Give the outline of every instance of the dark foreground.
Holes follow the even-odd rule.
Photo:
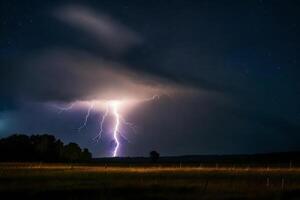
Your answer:
[[[266,199],[300,199],[300,168],[221,168],[213,167],[209,168],[193,167],[167,167],[157,166],[141,167],[137,166],[133,167],[115,167],[56,164],[30,164],[26,163],[20,164],[0,164],[0,187],[1,199],[70,199],[128,199],[132,200],[163,199]]]

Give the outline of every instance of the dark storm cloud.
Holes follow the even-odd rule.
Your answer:
[[[251,122],[257,123],[266,129],[273,130],[273,131],[286,136],[286,137],[290,137],[290,139],[297,140],[300,138],[299,134],[300,130],[300,125],[294,122],[292,122],[280,116],[271,115],[269,114],[255,111],[239,109],[240,110],[236,110],[232,111],[237,116],[244,119],[248,120]]]
[[[67,101],[82,100],[105,99],[136,98],[149,98],[156,94],[168,94],[180,91],[184,89],[186,93],[189,88],[185,88],[170,81],[156,76],[131,70],[118,62],[110,61],[104,59],[82,51],[63,49],[54,49],[50,51],[46,51],[37,57],[39,59],[31,59],[28,65],[28,78],[20,89],[24,92],[24,96],[28,95],[39,100],[50,101]]]
[[[71,47],[69,48],[57,46],[39,49],[23,55],[19,60],[15,62],[8,68],[4,74],[8,76],[7,85],[11,86],[8,91],[19,99],[31,99],[35,101],[66,101],[66,102],[78,100],[105,99],[134,98],[148,98],[154,95],[171,94],[183,92],[196,92],[196,89],[176,81],[174,77],[157,73],[150,73],[146,70],[139,70],[118,60],[105,57],[85,49]],[[76,5],[78,6],[65,6],[54,10],[54,17],[60,20],[58,22],[76,27],[80,31],[86,31],[86,37],[92,37],[96,42],[105,46],[111,54],[123,52],[138,44],[142,41],[141,37],[136,33],[107,15],[95,11],[89,8]]]

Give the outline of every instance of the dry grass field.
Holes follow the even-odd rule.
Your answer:
[[[0,166],[0,192],[3,199],[11,198],[30,199],[128,199],[146,200],[151,199],[262,199],[300,199],[300,168],[246,168],[184,167],[150,166],[146,167],[138,166],[106,166],[84,165],[51,164],[27,163],[2,163]]]

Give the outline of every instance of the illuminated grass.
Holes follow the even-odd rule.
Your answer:
[[[262,168],[221,168],[177,167],[123,167],[118,166],[112,167],[56,164],[37,164],[20,163],[0,164],[0,193],[6,195],[24,196],[32,198],[55,198],[56,195],[62,196],[66,199],[156,199],[250,199],[276,199],[292,197],[294,196],[299,197],[300,185],[300,168],[287,169],[273,168],[268,169]]]

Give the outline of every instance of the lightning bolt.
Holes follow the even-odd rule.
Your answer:
[[[105,112],[100,121],[100,130],[96,137],[94,138],[97,142],[101,139],[102,135],[104,128],[103,130],[103,125],[107,116],[109,112],[109,110],[107,106]]]
[[[113,157],[116,157],[117,155],[120,144],[119,140],[118,135],[120,135],[127,140],[124,136],[121,135],[119,130],[120,126],[121,116],[118,111],[118,107],[120,103],[121,102],[115,101],[109,101],[107,104],[105,113],[104,114],[101,119],[100,124],[100,130],[95,139],[96,139],[97,142],[101,139],[103,131],[104,131],[103,126],[104,123],[108,115],[110,110],[111,110],[112,114],[113,115],[115,119],[115,123],[113,131],[113,138],[116,145],[113,152]]]
[[[142,101],[153,101],[157,99],[158,101],[160,98],[160,96],[158,95],[154,95],[150,98],[147,98]]]
[[[136,128],[138,127],[136,125],[130,122],[127,122],[124,118],[124,116],[123,118],[120,114],[119,117],[122,123],[131,128],[134,133],[138,132],[137,131]]]
[[[114,102],[110,104],[112,106],[114,117],[115,115],[115,126],[113,134],[114,139],[116,143],[116,145],[113,153],[113,157],[116,157],[117,155],[118,149],[120,144],[119,143],[118,136],[120,121],[120,114],[118,112],[118,103],[114,103]]]
[[[89,119],[90,113],[94,106],[94,103],[91,103],[89,108],[86,114],[84,122],[82,124],[78,129],[79,133],[81,130],[82,129],[85,127],[86,127],[88,119]]]
[[[112,115],[114,118],[113,139],[116,145],[115,146],[112,155],[114,157],[118,156],[119,149],[120,145],[119,137],[123,138],[124,140],[128,141],[128,139],[124,136],[120,130],[121,126],[121,124],[123,124],[129,127],[136,133],[136,126],[132,123],[126,121],[120,113],[119,110],[119,106],[120,106],[122,102],[117,100],[113,100],[111,101],[107,101],[105,105],[105,111],[100,120],[100,129],[98,133],[94,139],[97,142],[101,139],[104,131],[104,125],[105,121],[108,116],[108,115]],[[88,108],[84,120],[81,125],[78,129],[79,132],[88,125],[87,124],[87,123],[90,117],[91,112],[94,108],[95,106],[95,102],[92,102]],[[59,114],[61,113],[72,109],[76,103],[75,101],[74,103],[72,103],[68,106],[67,107],[63,107],[55,106],[59,110]],[[150,101],[157,100],[161,97],[159,95],[155,95],[150,98],[146,99],[141,100],[143,101]]]
[[[56,108],[59,109],[58,113],[61,114],[63,112],[70,110],[74,107],[75,103],[71,103],[70,105],[66,107],[62,107],[55,105]]]

